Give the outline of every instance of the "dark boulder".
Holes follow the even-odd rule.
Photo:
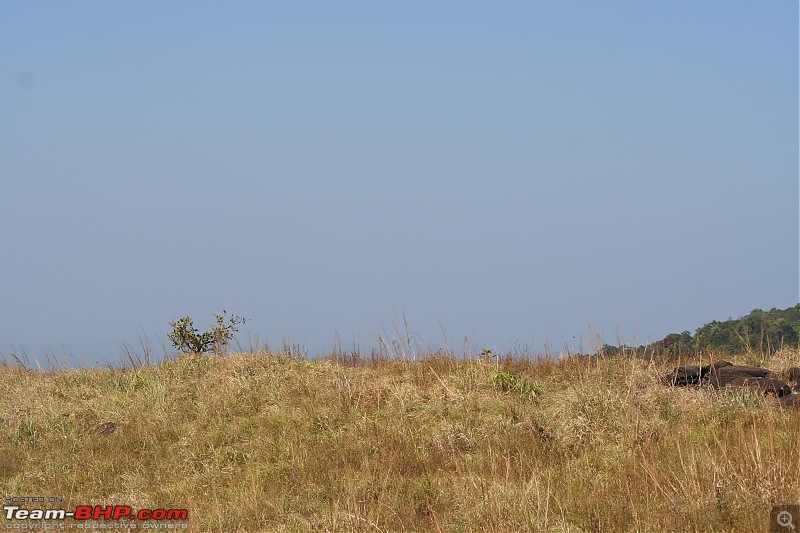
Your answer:
[[[699,385],[701,378],[701,367],[694,365],[685,365],[677,368],[673,371],[664,376],[663,381],[668,384],[676,386]]]
[[[778,397],[788,396],[792,394],[792,390],[790,386],[784,382],[773,378],[774,379],[769,379],[764,388],[765,394],[771,394],[770,390],[775,392],[773,393]]]
[[[688,365],[675,368],[663,378],[664,383],[673,386],[684,386],[709,387],[716,390],[724,388],[745,387],[762,394],[780,399],[781,405],[800,409],[800,395],[792,393],[792,389],[788,384],[776,378],[774,373],[767,369],[757,367],[734,365],[726,360],[707,365]],[[789,370],[790,379],[800,379],[800,368],[795,367]],[[800,392],[800,382],[794,389]]]
[[[792,394],[791,388],[785,383],[777,379],[766,377],[737,377],[727,383],[724,387],[747,387],[754,391],[757,391],[764,394],[779,397],[787,396]]]
[[[687,365],[676,368],[663,378],[664,382],[671,385],[677,386],[700,385],[705,377],[706,378],[711,374],[723,368],[733,366],[732,363],[725,361],[720,361],[712,364],[700,366],[696,365]]]
[[[742,378],[772,378],[773,374],[770,370],[756,367],[732,365],[718,367],[709,372],[707,379],[708,383],[715,389],[727,386],[735,380]]]
[[[796,409],[800,410],[800,400],[797,399],[800,398],[800,395],[796,394],[791,394],[781,397],[779,400],[780,405],[785,408]]]
[[[734,365],[727,361],[719,361],[706,366],[707,371],[704,373],[704,377],[709,374],[712,374],[723,368],[733,367]]]

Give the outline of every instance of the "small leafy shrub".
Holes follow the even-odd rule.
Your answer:
[[[496,372],[494,375],[494,383],[496,390],[507,393],[515,393],[528,398],[535,398],[542,394],[542,387],[526,377],[507,372]]]
[[[223,308],[222,315],[214,314],[216,324],[211,326],[211,331],[201,333],[194,327],[192,318],[185,316],[177,321],[168,322],[173,329],[167,336],[176,348],[184,353],[205,353],[209,352],[220,353],[229,346],[234,334],[238,330],[236,326],[244,323],[249,319],[235,315],[231,315],[226,324],[226,312]]]
[[[494,353],[491,349],[485,348],[484,347],[480,354],[481,357],[487,360],[490,360],[498,357],[498,354]]]

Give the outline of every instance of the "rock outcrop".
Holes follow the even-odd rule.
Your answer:
[[[779,399],[780,405],[787,408],[800,409],[800,394],[794,394],[790,385],[776,377],[775,373],[767,369],[757,367],[734,365],[726,360],[707,365],[689,365],[678,367],[668,374],[664,376],[663,380],[666,384],[674,386],[707,388],[717,390],[726,388],[745,387]],[[800,378],[800,368],[794,367],[788,371],[789,381],[797,382]],[[800,383],[796,383],[795,390],[800,390]]]
[[[709,376],[713,372],[725,367],[732,366],[732,363],[725,361],[721,361],[711,364],[702,366],[690,365],[678,367],[672,373],[668,374],[664,377],[664,381],[669,384],[676,386],[701,385]]]
[[[780,403],[782,407],[787,408],[800,409],[800,400],[797,399],[800,398],[800,394],[793,394],[784,396],[779,399],[779,403]]]

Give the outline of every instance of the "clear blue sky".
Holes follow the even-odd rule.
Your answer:
[[[33,355],[51,349],[79,354],[88,362],[114,360],[117,345],[144,331],[154,340],[165,337],[169,320],[190,314],[203,329],[221,308],[250,317],[249,331],[276,346],[285,337],[314,351],[330,350],[336,330],[345,344],[375,345],[377,333],[407,316],[411,330],[426,342],[441,344],[443,324],[454,347],[467,335],[476,346],[503,351],[519,344],[562,348],[590,335],[590,323],[609,341],[643,342],[759,308],[787,307],[798,303],[798,1],[549,1],[531,2],[147,2],[2,2],[0,17],[0,352],[22,346]]]

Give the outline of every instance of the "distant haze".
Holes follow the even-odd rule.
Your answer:
[[[146,332],[160,353],[169,321],[188,314],[202,330],[221,309],[251,318],[247,330],[276,348],[284,338],[318,353],[331,350],[337,331],[345,347],[376,345],[379,333],[406,327],[422,342],[441,346],[445,329],[450,346],[510,350],[518,347],[587,350],[595,332],[607,343],[641,343],[760,308],[789,307],[800,301],[798,194],[798,2],[588,1],[536,2],[4,2],[0,10],[0,352],[73,352],[89,364],[116,360],[118,345]]]

